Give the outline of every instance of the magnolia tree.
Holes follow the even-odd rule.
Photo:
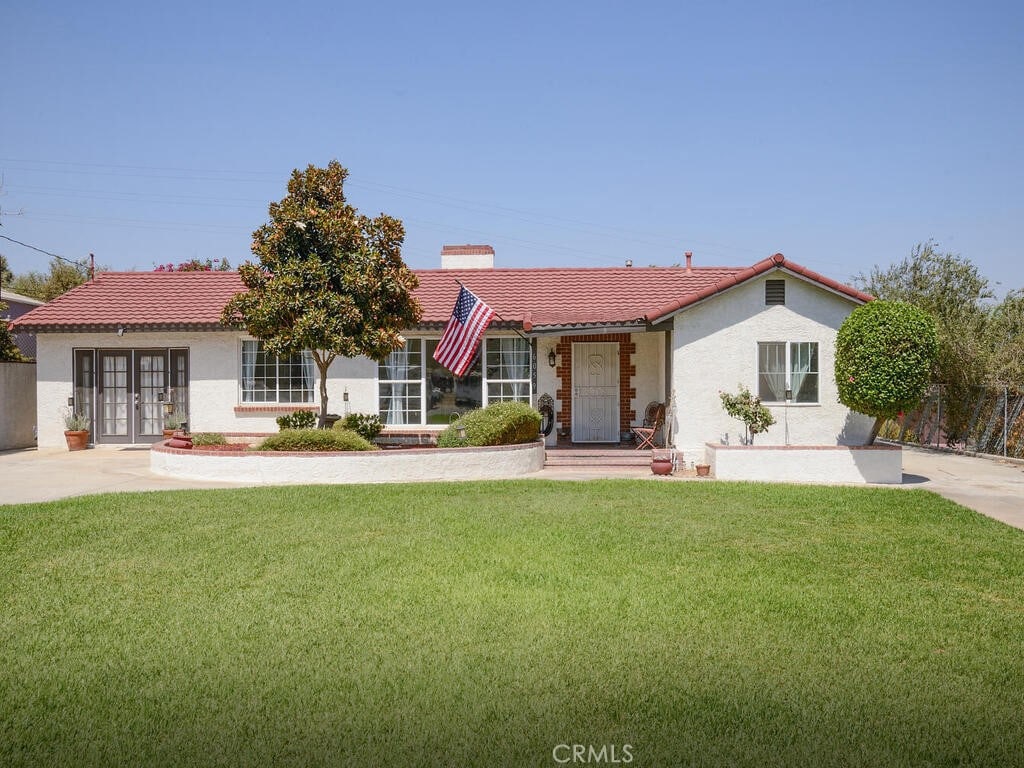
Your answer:
[[[268,207],[270,220],[255,232],[252,249],[260,264],[243,264],[238,271],[248,291],[234,295],[222,313],[222,323],[241,328],[262,341],[267,351],[280,356],[310,350],[320,374],[321,425],[328,409],[327,371],[335,358],[363,356],[379,361],[405,344],[400,332],[420,321],[421,309],[411,294],[419,282],[400,257],[405,229],[400,221],[382,213],[372,220],[347,203],[342,186],[349,172],[334,160],[324,169],[309,165],[305,171],[294,170],[288,184],[288,195]]]
[[[17,362],[26,360],[15,343],[14,339],[9,327],[8,322],[5,317],[8,306],[5,302],[0,302],[0,362],[7,361]]]
[[[938,347],[935,323],[927,313],[907,303],[890,301],[873,301],[854,310],[839,329],[836,343],[835,374],[840,402],[852,409],[876,419],[868,443],[873,443],[883,422],[918,406],[929,385]]]

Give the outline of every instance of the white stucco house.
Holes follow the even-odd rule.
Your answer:
[[[577,443],[616,443],[627,438],[650,402],[670,403],[672,443],[686,455],[702,455],[709,442],[736,441],[744,429],[722,410],[718,392],[745,384],[772,408],[778,423],[756,439],[759,445],[825,446],[862,445],[872,422],[839,404],[832,371],[836,330],[851,311],[872,297],[775,254],[748,267],[696,266],[688,253],[685,266],[548,269],[496,269],[490,246],[444,246],[441,269],[417,271],[423,323],[406,331],[407,345],[381,364],[368,359],[340,359],[331,367],[328,385],[330,411],[377,413],[392,432],[428,432],[448,426],[455,413],[507,398],[536,403],[545,394],[554,400],[556,426],[548,442],[560,435]],[[264,353],[261,342],[219,324],[219,313],[230,296],[243,288],[236,272],[118,273],[108,272],[13,321],[15,330],[37,334],[39,446],[62,446],[62,414],[70,405],[90,415],[95,444],[137,444],[158,441],[168,408],[184,414],[192,431],[273,432],[276,416],[301,408],[319,409],[315,366],[305,354],[281,359]],[[431,358],[458,294],[460,281],[497,312],[472,371],[457,381]]]

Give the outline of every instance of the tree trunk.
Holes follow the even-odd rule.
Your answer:
[[[317,365],[320,376],[319,385],[320,401],[321,399],[320,414],[318,424],[318,428],[323,429],[326,424],[326,420],[328,404],[327,385],[327,375],[329,367],[336,355],[321,355],[318,350],[314,353],[314,359]]]
[[[866,444],[867,446],[873,445],[886,419],[882,418],[876,418],[868,437]]]

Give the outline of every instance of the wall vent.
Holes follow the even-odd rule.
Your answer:
[[[768,279],[765,283],[765,305],[785,305],[785,285],[786,281],[782,279]]]

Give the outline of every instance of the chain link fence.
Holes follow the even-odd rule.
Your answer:
[[[976,387],[966,397],[952,398],[945,395],[943,387],[937,386],[932,388],[919,409],[898,419],[886,421],[879,434],[879,438],[906,444],[1024,458],[1024,393],[1008,387]]]

